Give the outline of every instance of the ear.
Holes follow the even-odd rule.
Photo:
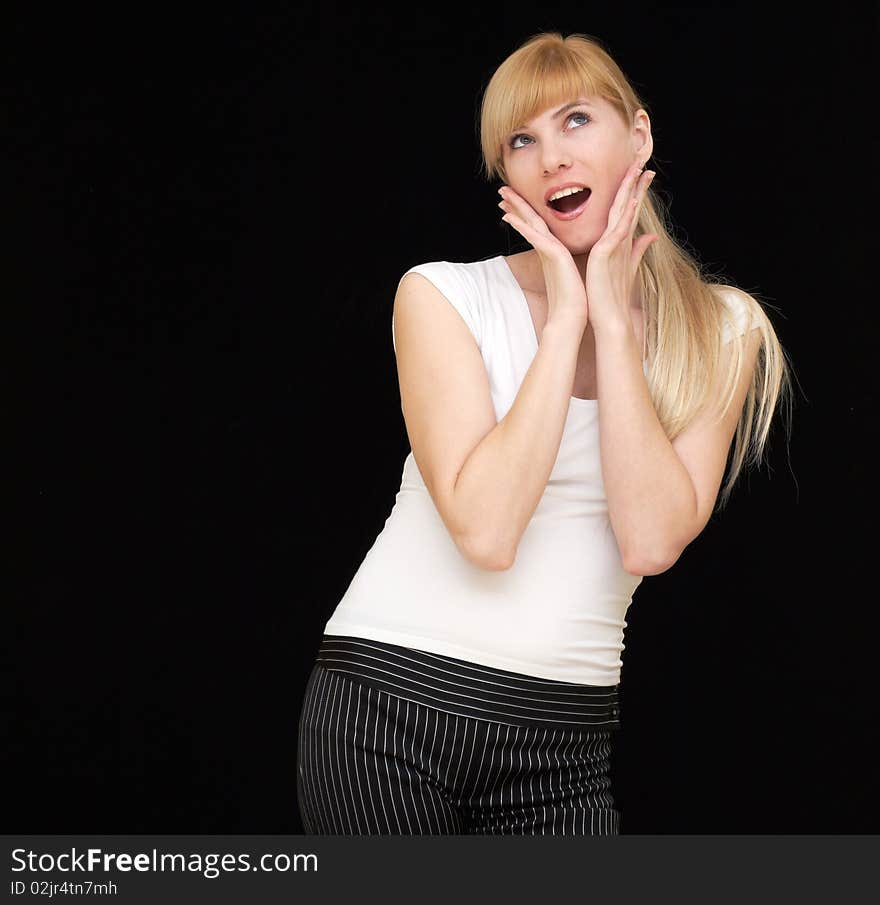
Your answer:
[[[635,113],[632,129],[632,145],[634,156],[641,161],[644,166],[653,153],[653,141],[649,116],[645,110],[641,108]]]

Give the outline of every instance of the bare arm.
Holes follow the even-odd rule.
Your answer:
[[[394,300],[394,327],[402,409],[413,454],[436,508],[456,546],[467,560],[487,570],[504,570],[512,564],[518,543],[540,500],[558,454],[568,408],[585,321],[565,314],[548,317],[538,349],[509,411],[497,422],[485,365],[475,339],[452,306],[429,280],[418,274],[404,276]]]
[[[618,541],[625,569],[633,575],[655,575],[667,570],[675,563],[687,545],[703,530],[712,513],[726,465],[728,454],[753,376],[762,334],[755,329],[744,341],[743,365],[729,409],[721,418],[725,367],[721,368],[708,410],[699,415],[673,442],[668,439],[656,413],[642,369],[640,349],[630,325],[622,324],[596,330],[601,460],[612,528]],[[725,364],[734,350],[730,343],[723,354]]]
[[[558,455],[575,375],[578,352],[584,328],[582,321],[547,320],[543,329],[539,347],[510,409],[469,455],[454,484],[454,503],[464,524],[471,526],[472,548],[479,560],[496,569],[507,569],[513,564],[518,544],[542,496]]]

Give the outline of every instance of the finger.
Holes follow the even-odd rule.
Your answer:
[[[509,206],[503,208],[517,215],[533,229],[540,233],[549,233],[549,229],[544,221],[531,206],[514,191],[508,187],[504,187],[498,190],[504,200],[500,206],[505,203]]]
[[[540,241],[533,230],[517,216],[508,211],[501,219],[514,229],[534,247]]]
[[[631,237],[638,220],[640,209],[648,188],[655,174],[653,171],[648,171],[638,179],[634,186],[634,193],[628,198],[616,228],[614,232],[619,235],[627,235]]]
[[[629,237],[632,238],[637,225],[643,202],[647,194],[648,189],[656,173],[650,170],[645,172],[638,182],[637,192],[635,196],[632,200],[633,213],[629,221]]]
[[[615,246],[628,238],[631,239],[638,220],[638,212],[641,201],[640,195],[629,199],[614,230],[611,232]]]
[[[520,217],[515,214],[508,211],[501,219],[517,230],[527,238],[535,231]]]
[[[640,163],[634,163],[625,175],[619,187],[609,215],[609,225],[612,229],[616,229],[621,219],[627,214],[627,206],[631,201],[634,192],[637,187],[639,178],[642,172]]]
[[[631,261],[632,273],[636,272],[646,251],[653,243],[659,239],[658,235],[651,233],[641,235],[635,242],[634,241]]]
[[[534,229],[520,217],[515,214],[508,212],[501,219],[506,222],[514,228],[537,250],[549,254],[553,254],[553,248],[547,237],[541,232]]]

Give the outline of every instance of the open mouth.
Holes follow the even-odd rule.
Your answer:
[[[560,219],[571,219],[579,214],[586,205],[592,191],[588,188],[584,188],[561,198],[548,202],[548,206]]]

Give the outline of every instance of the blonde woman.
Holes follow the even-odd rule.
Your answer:
[[[712,283],[669,234],[652,191],[650,117],[620,69],[599,42],[587,36],[544,33],[530,38],[498,67],[486,88],[481,108],[481,145],[487,178],[500,180],[502,218],[533,247],[527,252],[464,263],[438,261],[411,267],[400,280],[391,321],[403,412],[411,445],[393,510],[327,624],[305,694],[299,725],[298,800],[305,831],[326,834],[618,834],[621,817],[609,785],[609,759],[620,720],[619,693],[626,611],[642,578],[667,571],[725,502],[743,465],[759,462],[780,396],[791,387],[784,353],[761,303],[732,285]]]

